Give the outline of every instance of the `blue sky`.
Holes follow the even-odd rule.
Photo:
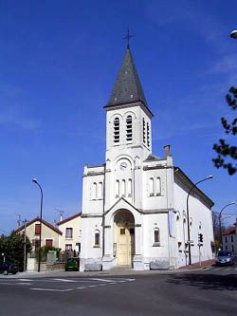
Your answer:
[[[36,177],[44,190],[43,216],[51,222],[60,218],[56,209],[63,210],[66,217],[81,210],[82,173],[84,164],[100,164],[104,162],[105,140],[105,112],[103,108],[109,98],[114,81],[125,51],[126,44],[123,37],[129,24],[132,33],[131,48],[148,103],[155,116],[153,120],[153,153],[162,157],[164,144],[170,144],[175,163],[195,182],[210,174],[214,174],[214,179],[201,184],[200,188],[215,201],[214,210],[219,211],[224,205],[237,199],[236,176],[229,177],[225,171],[215,169],[211,161],[215,155],[211,146],[224,134],[219,120],[221,116],[232,117],[225,100],[225,95],[231,85],[237,85],[237,41],[230,38],[228,33],[237,27],[237,2],[233,0],[183,0],[91,1],[62,0],[34,1],[0,0],[0,150],[1,154],[0,173],[0,233],[8,233],[13,229],[20,213],[22,219],[31,219],[39,214],[40,191],[31,180]],[[225,210],[225,215],[232,215],[225,220],[232,223],[237,215],[237,206],[232,206]]]

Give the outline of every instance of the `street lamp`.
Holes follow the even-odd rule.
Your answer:
[[[200,183],[213,178],[213,175],[209,175],[209,176],[196,182],[197,183],[193,184],[188,193],[187,198],[187,224],[188,246],[188,250],[189,264],[190,266],[192,262],[191,257],[191,248],[190,231],[190,224],[189,207],[189,197],[194,188]]]
[[[24,261],[24,265],[23,263],[24,268],[24,272],[26,272],[27,262],[27,252],[26,237],[26,227],[27,221],[26,219],[23,221],[24,225],[24,252],[23,250],[24,256],[23,255]]]
[[[38,260],[38,272],[40,272],[41,256],[41,245],[42,229],[42,215],[43,199],[43,191],[41,186],[38,182],[36,178],[33,178],[32,181],[34,183],[40,188],[41,195],[40,212],[40,230],[39,243]]]
[[[233,30],[230,34],[230,37],[234,39],[237,39],[237,30]]]
[[[236,202],[234,201],[230,203],[229,203],[222,208],[220,212],[218,217],[219,221],[219,241],[221,246],[222,244],[222,220],[221,222],[222,214],[223,210],[229,206],[234,205],[232,204],[236,204]]]

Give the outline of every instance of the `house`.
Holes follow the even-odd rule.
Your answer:
[[[62,234],[62,233],[59,229],[43,219],[42,218],[41,222],[39,217],[37,217],[27,222],[26,221],[26,225],[21,226],[17,229],[16,230],[17,233],[23,233],[25,232],[27,237],[28,237],[32,245],[32,251],[37,253],[39,245],[40,241],[40,233],[41,225],[42,223],[41,243],[41,247],[45,246],[59,248],[59,238]]]
[[[143,270],[160,268],[168,269],[177,268],[184,265],[213,258],[213,237],[212,214],[211,209],[214,204],[212,200],[178,167],[174,163],[169,144],[164,147],[164,151],[161,158],[152,152],[152,122],[153,114],[145,97],[130,48],[127,47],[124,58],[117,77],[109,100],[104,108],[106,112],[106,140],[105,163],[98,166],[91,166],[85,165],[83,174],[81,240],[80,269],[83,271],[100,267],[104,270],[109,270],[116,267],[129,267],[135,270]]]
[[[237,255],[237,223],[235,223],[234,226],[227,229],[225,231],[222,236],[222,240],[223,250],[227,251],[231,251],[234,255]]]
[[[62,220],[57,223],[58,228],[62,233],[59,237],[59,246],[63,252],[64,251],[73,252],[74,256],[78,256],[80,252],[81,240],[81,213],[77,213],[75,214]]]

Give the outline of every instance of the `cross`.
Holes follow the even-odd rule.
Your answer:
[[[130,38],[131,38],[134,36],[130,34],[130,31],[128,26],[127,35],[122,39],[126,39],[127,41],[127,48],[129,49],[130,48],[129,43],[130,45],[129,41],[130,43]]]

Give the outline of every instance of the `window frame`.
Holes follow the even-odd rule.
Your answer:
[[[129,114],[126,118],[126,141],[128,142],[132,142],[133,138],[133,120],[132,115]]]
[[[153,247],[160,247],[160,229],[157,227],[156,226],[153,230]]]
[[[147,141],[146,143],[149,148],[150,146],[150,125],[147,121],[146,127],[146,131]]]
[[[120,142],[120,119],[117,115],[114,119],[113,124],[113,141],[116,145],[117,144]]]
[[[94,237],[94,248],[100,248],[100,231],[99,230],[95,230]]]
[[[35,225],[35,229],[34,233],[35,231],[35,236],[39,236],[41,232],[42,228],[41,226],[43,225],[40,223],[36,223]]]
[[[45,242],[46,247],[48,247],[52,248],[53,246],[53,239],[51,238],[47,238],[46,237]],[[49,242],[50,244],[51,245],[48,244]]]
[[[73,239],[73,227],[66,227],[65,230],[65,239]]]

